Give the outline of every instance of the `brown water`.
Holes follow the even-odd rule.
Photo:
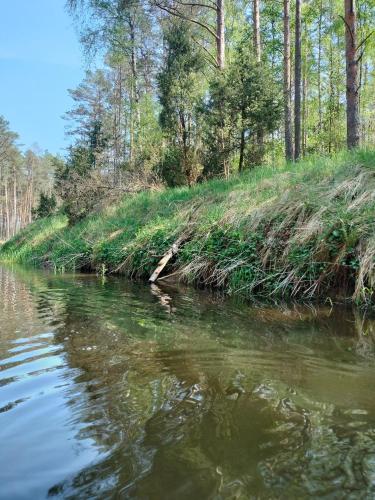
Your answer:
[[[299,498],[375,498],[375,369],[374,352],[375,323],[358,312],[307,307],[261,308],[240,304],[205,293],[178,288],[163,289],[131,284],[122,278],[102,280],[94,276],[58,276],[35,271],[0,269],[0,499],[79,498],[198,499]]]

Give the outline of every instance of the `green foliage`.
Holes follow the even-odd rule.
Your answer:
[[[165,152],[162,160],[159,166],[158,171],[168,186],[174,187],[178,186],[182,186],[186,184],[187,180],[186,175],[184,168],[184,161],[183,154],[180,148],[170,146]]]
[[[238,149],[244,148],[243,154],[249,153],[249,143],[255,143],[257,138],[273,133],[279,127],[282,111],[281,87],[277,81],[266,60],[258,63],[249,56],[248,48],[251,43],[251,34],[246,34],[237,48],[235,59],[228,74],[228,85],[232,90],[230,96],[231,118],[234,135],[237,135],[236,145]],[[251,155],[247,154],[246,165],[252,165],[260,164],[262,160],[262,144],[257,144],[256,148],[250,148]],[[244,143],[240,145],[242,136]]]
[[[48,261],[49,254],[51,246],[61,232],[67,225],[67,218],[61,215],[40,219],[29,225],[1,247],[1,260],[4,261],[42,265]]]
[[[1,248],[0,259],[25,262],[48,263],[59,269],[105,269],[147,279],[160,259],[182,233],[189,237],[165,272],[178,274],[180,279],[223,289],[227,292],[244,296],[322,298],[338,293],[357,302],[370,301],[374,287],[375,237],[373,194],[375,187],[375,157],[373,152],[359,151],[351,154],[341,154],[332,158],[324,157],[279,167],[259,167],[229,180],[213,180],[191,187],[182,187],[127,196],[118,204],[67,227],[67,218],[60,216],[38,220]]]
[[[138,151],[135,168],[137,171],[150,172],[155,169],[156,166],[160,164],[163,146],[163,133],[158,119],[159,105],[150,95],[144,95],[140,100],[139,106],[140,112],[140,118],[139,129],[137,137]]]
[[[203,66],[203,60],[200,54],[193,46],[189,29],[186,23],[179,22],[170,24],[165,35],[165,42],[167,46],[167,55],[164,67],[158,76],[159,99],[161,104],[160,123],[168,144],[160,169],[164,178],[169,185],[191,184],[197,176],[197,148],[199,144],[199,129],[197,121],[197,108],[202,92],[202,87],[199,73]],[[173,170],[176,174],[176,179],[173,178]]]
[[[103,55],[103,69],[88,72],[80,85],[70,92],[74,102],[73,109],[67,113],[76,145],[90,148],[96,166],[110,174],[115,184],[128,186],[134,173],[147,179],[150,172],[157,171],[168,186],[191,185],[202,178],[227,177],[238,171],[261,164],[282,164],[284,157],[284,126],[280,119],[284,68],[283,3],[278,0],[260,1],[260,17],[261,63],[254,61],[254,23],[252,8],[237,0],[225,3],[225,69],[218,67],[218,40],[216,10],[214,5],[197,2],[187,4],[170,0],[160,2],[111,0],[67,0],[81,29],[81,40],[86,54]],[[344,8],[342,0],[302,1],[302,107],[301,111],[302,155],[334,153],[346,148],[345,24],[342,19]],[[373,103],[375,87],[374,58],[375,38],[372,33],[375,25],[374,0],[357,2],[360,87],[361,144],[374,146],[375,128],[375,113]],[[293,36],[295,25],[295,2],[291,2],[291,62],[295,59]]]
[[[32,214],[38,219],[48,217],[54,214],[55,210],[56,210],[57,204],[56,198],[54,194],[49,195],[42,192],[40,195],[40,197],[38,205]]]
[[[229,175],[229,166],[235,154],[239,155],[239,170],[243,170],[244,166],[258,165],[262,163],[264,152],[264,136],[277,130],[280,122],[282,110],[281,89],[271,72],[267,62],[258,63],[252,59],[248,48],[251,44],[250,35],[246,34],[236,48],[235,57],[230,67],[226,71],[214,77],[210,84],[209,98],[203,107],[206,137],[208,148],[205,164],[204,175],[209,177],[213,175]]]
[[[226,175],[229,170],[229,164],[231,155],[233,151],[233,139],[232,135],[233,131],[231,116],[231,105],[233,88],[226,72],[221,72],[211,79],[210,84],[208,101],[202,104],[203,119],[205,134],[205,142],[207,145],[207,150],[204,165],[203,175],[207,178]]]
[[[9,123],[0,115],[0,241],[5,240],[14,235],[22,228],[29,224],[35,212],[35,206],[39,199],[41,193],[51,193],[53,186],[53,175],[56,158],[47,152],[41,153],[36,146],[23,152],[17,141],[19,136],[9,128]],[[53,200],[51,195],[49,200],[45,199],[41,201],[46,205]],[[39,214],[43,217],[47,213],[43,211]]]
[[[92,212],[102,199],[106,191],[102,184],[103,180],[98,171],[94,168],[92,151],[88,148],[81,146],[77,146],[70,149],[69,156],[66,162],[60,162],[56,170],[55,177],[55,186],[56,192],[62,201],[62,210],[68,217],[71,224],[75,223],[82,219]]]

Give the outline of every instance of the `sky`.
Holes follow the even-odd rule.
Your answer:
[[[55,154],[63,154],[68,143],[65,137],[65,122],[61,117],[73,104],[66,89],[77,87],[84,75],[84,63],[77,32],[70,17],[65,9],[65,0],[2,0],[0,20],[0,113],[9,121],[11,129],[20,135],[19,143],[26,149],[37,144],[42,151],[47,150]]]

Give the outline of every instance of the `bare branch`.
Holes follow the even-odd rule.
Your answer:
[[[356,50],[357,52],[363,45],[367,44],[366,43],[369,39],[375,32],[375,31],[373,31],[369,33],[362,41],[358,46]]]
[[[354,36],[352,30],[344,17],[340,15],[339,17],[342,19],[345,24],[347,29],[350,34],[352,41],[353,46],[354,44]]]
[[[208,62],[211,64],[216,68],[218,67],[218,62],[217,60],[209,50],[197,40],[193,37],[192,36],[192,40],[209,56],[209,58]]]
[[[182,13],[176,9],[172,7],[168,7],[159,2],[155,1],[154,5],[164,11],[174,16],[192,23],[197,25],[203,28],[211,34],[215,39],[216,40],[218,40],[218,37],[212,26],[201,22],[193,18],[191,18]]]
[[[212,9],[212,10],[216,11],[217,7],[213,4],[209,5],[201,3],[189,2],[184,2],[180,0],[175,0],[179,5],[193,7],[199,7]]]

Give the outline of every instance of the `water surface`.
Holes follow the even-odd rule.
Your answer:
[[[175,287],[163,288],[132,284],[121,278],[101,279],[94,276],[60,276],[41,272],[1,268],[0,281],[0,498],[131,498],[144,499],[373,498],[375,494],[375,371],[374,352],[375,322],[357,311],[320,307],[252,307],[202,292]]]

